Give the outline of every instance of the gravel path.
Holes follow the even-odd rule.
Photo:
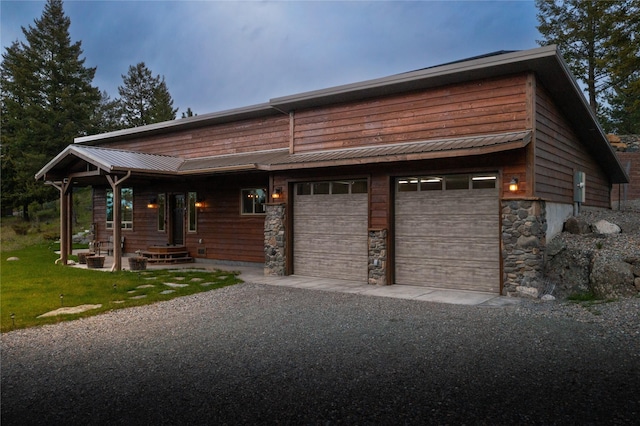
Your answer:
[[[243,284],[152,305],[117,311],[86,319],[2,334],[2,424],[115,424],[580,424],[637,424],[640,417],[640,298],[588,307],[528,301],[516,306],[495,308],[452,305],[248,284]]]

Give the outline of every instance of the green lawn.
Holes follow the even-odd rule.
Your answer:
[[[236,273],[221,271],[212,271],[201,269],[108,272],[67,267],[53,264],[58,257],[54,251],[57,247],[52,243],[47,242],[10,251],[2,251],[0,266],[1,279],[0,286],[0,327],[2,332],[96,315],[107,311],[148,304],[200,292],[206,291],[241,282]],[[86,304],[102,304],[100,308],[77,314],[71,314],[40,318],[38,316],[62,307],[71,307]],[[10,257],[19,257],[19,261],[6,261]],[[171,293],[161,294],[165,290],[175,290]],[[180,287],[181,283],[188,286]]]

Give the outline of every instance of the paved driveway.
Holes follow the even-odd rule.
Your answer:
[[[243,284],[148,306],[122,310],[91,318],[2,335],[2,425],[53,424],[558,424],[636,424],[640,415],[640,338],[632,333],[638,328],[613,329],[605,323],[568,313],[543,310],[524,304],[497,307],[456,305],[252,284]]]

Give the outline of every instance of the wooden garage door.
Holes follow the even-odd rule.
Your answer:
[[[396,186],[395,219],[396,283],[433,287],[493,292],[499,293],[499,212],[497,179],[495,175],[455,175],[398,179]]]
[[[301,275],[360,281],[366,282],[368,278],[367,260],[368,256],[368,198],[366,181],[303,183],[297,184],[294,199],[294,243],[293,252],[294,274]]]

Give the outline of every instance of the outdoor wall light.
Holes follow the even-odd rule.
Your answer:
[[[276,189],[275,187],[273,194],[272,193],[272,198],[275,200],[280,199],[282,196],[282,189],[281,187],[277,187]]]
[[[205,207],[205,199],[203,198],[198,198],[195,203],[194,206],[197,208],[201,208]]]
[[[147,206],[147,208],[153,209],[154,208],[158,208],[158,203],[156,198],[151,198],[148,203]]]
[[[509,185],[509,191],[512,192],[517,192],[518,190],[518,178],[514,177],[513,177],[510,182]]]

